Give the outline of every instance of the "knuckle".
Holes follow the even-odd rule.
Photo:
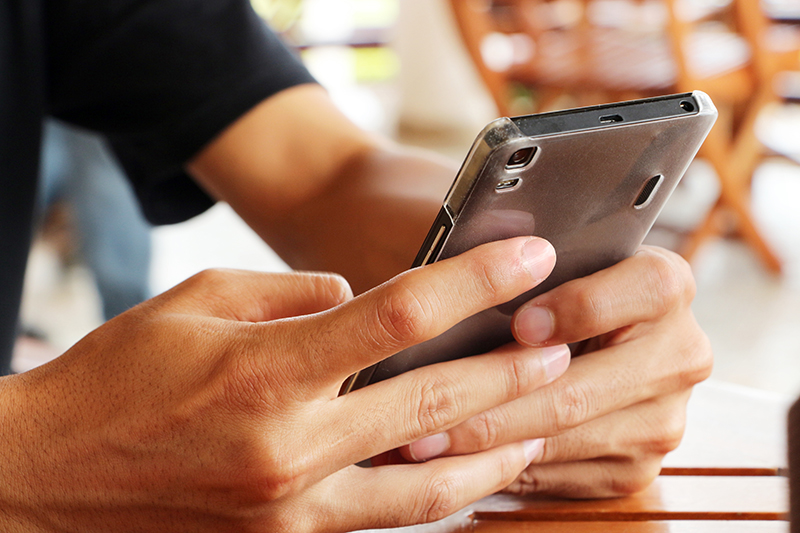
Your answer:
[[[425,383],[417,389],[419,394],[418,403],[417,421],[419,434],[426,434],[438,431],[458,417],[458,404],[455,400],[451,391],[451,387],[444,379],[433,379]]]
[[[497,466],[498,484],[495,488],[495,491],[504,489],[517,479],[517,478],[521,473],[519,468],[515,463],[511,456],[504,454],[499,457]]]
[[[555,463],[560,462],[563,457],[568,457],[570,447],[565,446],[563,437],[558,436],[557,437],[547,438],[541,454],[541,458],[537,462],[541,464]]]
[[[327,273],[323,276],[324,288],[329,295],[332,301],[339,303],[343,303],[353,298],[353,292],[346,278],[338,274],[332,273]]]
[[[258,498],[262,501],[269,502],[274,501],[292,492],[295,485],[295,478],[290,472],[270,470],[261,478],[257,484],[257,490]]]
[[[611,300],[598,293],[590,283],[586,283],[581,280],[575,287],[574,293],[570,303],[573,311],[570,315],[571,321],[576,325],[573,327],[579,331],[596,329],[596,326],[603,324],[605,316],[609,313],[607,307]]]
[[[303,280],[303,283],[308,285],[313,290],[316,297],[330,306],[334,306],[348,301],[353,298],[353,293],[351,287],[345,278],[339,274],[326,272],[304,272],[291,274],[295,277]]]
[[[642,491],[651,485],[658,475],[661,469],[661,464],[660,459],[653,459],[651,460],[643,460],[631,462],[625,470],[624,474],[612,477],[609,483],[610,496],[628,496]]]
[[[310,461],[310,456],[305,456],[296,452],[290,454],[273,443],[264,443],[262,449],[258,453],[257,460],[244,469],[247,474],[252,476],[250,485],[254,487],[256,497],[265,502],[270,502],[296,491],[301,484],[308,470],[307,466]]]
[[[520,397],[531,389],[538,381],[531,372],[529,365],[530,358],[526,356],[510,355],[504,359],[504,371],[505,383],[507,394],[506,400],[510,401]]]
[[[696,291],[696,285],[689,265],[680,255],[665,251],[664,253],[649,253],[645,254],[649,285],[654,292],[656,302],[661,303],[659,311],[664,314],[678,305],[688,305],[694,298]]]
[[[388,344],[394,347],[400,347],[418,343],[425,339],[425,335],[430,323],[430,306],[412,290],[405,285],[397,283],[391,286],[384,300],[377,308],[377,323],[378,330],[374,334],[375,341],[381,346]]]
[[[676,394],[652,405],[658,410],[648,415],[645,435],[637,446],[638,452],[630,455],[631,461],[642,457],[660,459],[677,448],[682,440],[686,423],[686,403],[688,399],[688,394]]]
[[[650,452],[657,456],[662,457],[678,448],[682,440],[685,427],[684,418],[672,417],[668,423],[663,426],[661,437],[650,445]]]
[[[451,475],[441,476],[430,482],[422,493],[423,494],[418,514],[420,521],[429,523],[443,519],[458,510],[458,484],[455,478]]]
[[[574,382],[564,382],[550,398],[550,408],[556,431],[562,433],[578,426],[587,420],[591,414],[590,394],[585,388]]]
[[[225,269],[211,268],[202,271],[192,276],[188,281],[189,283],[208,288],[216,289],[224,287],[227,283],[227,281],[231,274],[231,271]]]
[[[695,348],[695,355],[693,358],[696,365],[695,367],[694,384],[709,378],[713,369],[714,361],[713,352],[709,337],[703,332],[699,330],[699,338]]]
[[[687,336],[687,340],[690,341],[683,350],[684,355],[679,378],[682,384],[686,386],[692,386],[710,377],[714,363],[713,351],[711,347],[710,341],[705,333],[698,326],[695,321],[692,326],[696,334]]]
[[[498,268],[497,263],[493,263],[476,262],[474,268],[475,277],[479,285],[479,289],[484,296],[490,301],[494,302],[499,300],[505,291],[504,288],[508,286],[508,280],[506,275]]]
[[[551,488],[547,481],[543,476],[539,475],[540,469],[533,467],[529,467],[524,471],[507,487],[502,491],[507,493],[522,496],[533,494],[549,492]]]
[[[469,440],[475,447],[477,451],[482,451],[494,448],[498,444],[502,424],[494,411],[486,411],[474,416],[469,426]]]
[[[229,290],[231,286],[233,278],[237,275],[237,271],[227,269],[213,268],[204,270],[194,275],[184,282],[181,287],[185,289],[196,298],[202,298],[202,303],[209,309],[220,307],[229,310],[233,312],[229,298]]]

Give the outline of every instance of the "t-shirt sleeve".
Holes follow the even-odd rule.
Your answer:
[[[153,223],[172,223],[193,216],[214,203],[184,172],[184,164],[227,126],[264,99],[291,86],[315,81],[303,66],[255,14],[247,0],[53,0],[47,3],[48,99],[51,113],[62,119],[105,133],[135,188],[146,216]]]

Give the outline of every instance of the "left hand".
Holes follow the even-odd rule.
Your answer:
[[[713,362],[709,342],[695,320],[690,307],[696,287],[688,264],[678,255],[659,248],[642,247],[634,256],[604,271],[567,283],[527,303],[516,312],[511,326],[519,343],[539,347],[587,340],[565,374],[553,383],[526,396],[475,416],[444,434],[421,440],[400,451],[408,459],[425,460],[425,450],[443,455],[467,454],[530,438],[546,437],[543,452],[506,491],[523,494],[544,493],[573,498],[617,497],[640,491],[649,485],[659,473],[663,457],[678,446],[684,432],[686,407],[693,385],[709,377]]]

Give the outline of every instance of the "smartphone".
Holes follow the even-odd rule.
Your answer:
[[[706,93],[694,92],[511,118],[500,118],[487,125],[474,142],[414,262],[414,268],[452,257],[486,242],[531,234],[549,240],[556,250],[557,262],[551,275],[539,286],[512,301],[467,318],[438,337],[402,351],[354,375],[343,387],[345,393],[419,367],[483,353],[514,340],[509,323],[514,312],[523,303],[569,280],[586,276],[631,256],[640,245],[667,200],[692,161],[716,119],[717,111]]]

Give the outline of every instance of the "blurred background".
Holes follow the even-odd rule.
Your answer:
[[[317,79],[327,87],[339,107],[359,125],[406,143],[430,148],[460,161],[477,133],[492,118],[699,89],[709,93],[721,112],[719,122],[647,239],[682,253],[692,264],[699,288],[693,311],[711,339],[716,358],[713,380],[759,389],[766,395],[784,398],[800,395],[800,67],[800,0],[252,0],[256,10],[294,46]],[[91,223],[106,217],[88,214],[103,195],[132,206],[123,179],[112,190],[89,187],[90,178],[119,172],[99,142],[55,123],[43,150],[45,190],[40,235],[31,252],[22,309],[23,334],[15,354],[14,369],[24,371],[57,356],[129,301],[162,292],[204,268],[227,267],[275,271],[288,269],[224,203],[183,224],[152,229],[133,221],[114,229]]]

